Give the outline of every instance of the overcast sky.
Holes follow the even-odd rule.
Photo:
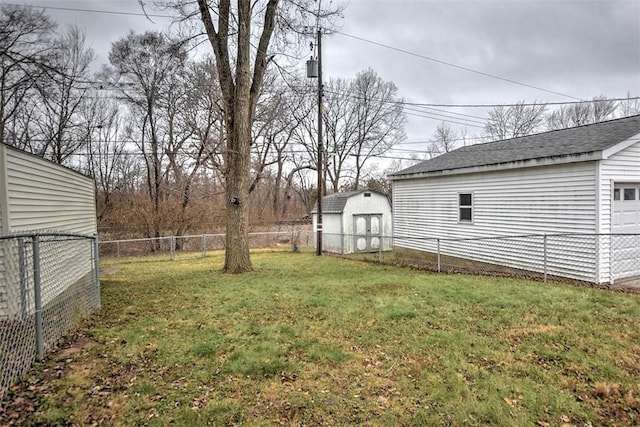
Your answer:
[[[409,102],[433,104],[508,104],[521,101],[563,102],[603,95],[612,98],[640,95],[640,0],[351,0],[339,25],[339,31],[323,38],[323,76],[351,78],[366,68],[373,68],[382,79],[396,83],[400,96]],[[56,10],[52,8],[70,8],[141,13],[137,0],[0,0],[4,3],[18,3],[49,7],[46,12],[61,25],[76,24],[85,29],[88,41],[97,54],[97,64],[106,63],[111,44],[132,29],[139,32],[149,29],[164,30],[170,20],[154,18],[155,24],[140,16]],[[408,144],[431,139],[435,128],[443,119],[452,121],[453,128],[465,128],[459,123],[465,123],[470,134],[481,132],[479,121],[487,115],[484,108],[455,109],[437,107],[448,111],[480,117],[476,118],[446,113],[457,118],[437,116],[441,111],[419,113],[412,108],[408,113],[407,149],[420,148],[420,144]],[[299,66],[304,67],[305,56]]]

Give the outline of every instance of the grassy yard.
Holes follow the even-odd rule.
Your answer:
[[[74,344],[36,368],[29,378],[13,390],[12,402],[6,409],[4,423],[44,424],[185,426],[210,425],[538,425],[640,425],[640,296],[574,286],[465,275],[438,275],[390,266],[291,252],[254,252],[255,273],[233,276],[221,273],[222,254],[210,254],[208,258],[176,261],[145,261],[117,266],[118,272],[102,277],[102,309],[83,327]]]

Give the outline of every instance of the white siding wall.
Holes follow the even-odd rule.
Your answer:
[[[433,252],[436,248],[436,241],[427,239],[460,239],[531,234],[596,233],[596,162],[582,162],[569,164],[445,176],[422,179],[399,180],[393,182],[393,199],[395,246]],[[528,240],[514,243],[494,241],[467,242],[463,245],[448,242],[440,249],[447,255],[538,271],[542,270],[542,243]],[[591,281],[595,280],[595,239],[578,238],[570,242],[571,247],[566,247],[566,242],[550,241],[548,248],[548,273]],[[473,193],[473,223],[458,222],[458,193]]]
[[[91,179],[27,153],[4,146],[0,146],[0,205],[2,233],[26,231],[53,231],[86,234],[93,234],[97,232],[94,185]],[[86,241],[75,244],[41,244],[43,303],[45,305],[70,286],[91,272],[91,263],[79,264],[80,260],[87,260],[87,250],[92,250]],[[14,250],[10,255],[5,249],[0,255],[0,316],[16,315],[20,310],[20,300],[15,296],[20,294],[19,283],[15,279],[19,270],[18,259]],[[13,272],[11,278],[8,272]]]
[[[92,234],[97,232],[95,209],[95,200],[94,185],[91,179],[34,156],[15,150],[6,150],[6,179],[8,204],[7,208],[9,231],[45,230]]]
[[[338,253],[342,253],[342,242],[341,227],[342,215],[338,214],[323,214],[323,250],[329,252]],[[314,238],[316,237],[314,233]]]
[[[599,181],[600,188],[601,210],[599,216],[599,233],[612,233],[612,217],[613,203],[612,190],[614,182],[632,182],[636,183],[640,182],[640,143],[636,143],[600,162]],[[600,250],[600,267],[601,274],[600,281],[603,282],[613,281],[618,278],[629,276],[640,275],[640,271],[626,271],[623,276],[616,274],[615,267],[611,271],[611,249],[616,249],[611,247],[611,242],[607,239],[601,239]],[[627,239],[628,242],[633,239]]]

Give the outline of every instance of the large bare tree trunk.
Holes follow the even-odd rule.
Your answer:
[[[252,121],[250,91],[251,87],[250,56],[250,49],[238,49],[238,54],[236,68],[236,95],[233,101],[233,116],[226,122],[232,126],[228,131],[229,139],[227,143],[227,164],[226,185],[228,198],[225,262],[225,270],[232,273],[247,271],[252,269],[249,252],[248,232],[249,216],[249,191],[250,149]],[[250,9],[248,0],[238,0],[239,17],[238,46],[248,45],[250,41],[250,15]]]
[[[251,63],[252,51],[251,29],[252,15],[250,0],[237,0],[236,69],[232,71],[229,50],[230,44],[231,0],[220,0],[217,4],[217,30],[211,18],[208,0],[198,0],[200,15],[216,58],[216,68],[223,96],[223,106],[227,139],[226,154],[227,226],[226,235],[225,270],[230,273],[240,273],[252,270],[249,252],[248,230],[249,226],[249,188],[251,133],[255,108],[267,65],[267,50],[275,25],[275,14],[279,0],[268,0],[264,13],[264,19],[258,44],[255,51],[254,64]]]

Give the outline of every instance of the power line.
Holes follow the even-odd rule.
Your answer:
[[[24,7],[28,7],[47,10],[52,10],[67,11],[87,13],[94,13],[107,14],[129,16],[149,17],[160,18],[164,18],[173,19],[173,17],[168,15],[151,14],[147,14],[139,12],[110,11],[108,10],[87,9],[81,8],[62,7],[54,6],[43,6],[24,3],[4,3],[12,6]]]
[[[486,121],[485,119],[478,120],[474,119],[467,119],[463,117],[457,117],[435,112],[407,107],[405,106],[403,110],[415,113],[424,114],[428,114],[433,116],[437,116],[444,117],[443,121],[448,121],[445,119],[450,119],[459,120],[469,124],[470,126],[477,125],[484,125]]]
[[[618,98],[608,98],[600,100],[584,100],[578,101],[556,102],[531,102],[494,104],[445,104],[423,103],[404,102],[408,105],[413,105],[431,107],[458,108],[485,108],[506,107],[529,106],[552,105],[552,106],[571,105],[583,104],[607,101],[619,102],[620,101],[633,101],[640,100],[640,97],[622,97]]]
[[[603,102],[613,102],[636,101],[640,100],[640,96],[621,97],[575,101],[553,102],[541,102],[537,101],[531,102],[507,103],[446,104],[444,103],[429,103],[415,102],[403,100],[384,100],[380,98],[370,98],[380,102],[400,104],[400,105],[414,107],[423,107],[445,113],[463,117],[475,118],[484,120],[483,117],[450,111],[443,110],[432,107],[451,108],[488,108],[505,107],[528,106],[538,106],[542,105],[553,106],[576,105]],[[91,85],[85,88],[103,91],[107,91],[118,90],[113,83],[94,80],[77,81],[82,84]],[[351,98],[356,99],[362,99],[362,97],[350,94],[342,93],[325,88],[324,92]],[[107,98],[119,100],[127,100],[127,97],[119,96],[109,95],[98,97],[89,97],[90,99],[95,98]],[[201,84],[197,87],[212,87],[217,88],[216,84]],[[298,87],[292,86],[291,88],[295,90],[302,89],[308,89],[306,86]],[[92,86],[97,85],[98,87]]]
[[[377,98],[373,97],[365,99],[364,97],[349,92],[345,93],[325,89],[325,93],[330,93],[345,98],[358,100],[373,101],[383,103],[403,106],[403,113],[409,115],[461,125],[475,127],[484,127],[484,118],[456,113],[451,113],[462,117],[457,117],[437,112],[437,111],[441,111],[445,113],[450,113],[443,110],[427,111],[420,109],[425,107],[410,108],[415,106],[410,104],[408,105],[401,100]],[[482,121],[467,118],[462,116],[472,117],[476,117]],[[482,124],[482,126],[477,125]]]
[[[454,138],[450,140],[454,142],[463,141],[470,141],[481,140],[479,141],[487,140],[487,136],[468,136],[470,137],[458,138]],[[441,141],[433,140],[425,140],[423,141],[407,141],[401,142],[398,144],[407,145],[417,145],[435,143]]]
[[[420,114],[409,112],[405,112],[405,114],[412,116],[429,119],[445,122],[450,123],[466,126],[474,127],[479,128],[484,128],[484,126],[477,125],[475,124],[459,122],[452,120],[442,119],[438,117],[430,116],[424,114]]]
[[[350,93],[342,93],[328,89],[324,89],[325,93],[333,94],[345,98],[349,98],[357,100],[371,100],[383,103],[401,105],[410,111],[435,115],[453,119],[479,123],[479,121],[473,119],[479,119],[483,125],[485,119],[484,117],[476,116],[433,108],[427,107],[413,103],[409,103],[402,100],[377,98],[375,97],[365,98],[356,94]],[[417,108],[425,108],[432,111],[428,111],[416,109]],[[406,107],[417,107],[412,109]],[[453,117],[455,116],[461,116],[459,117]],[[447,114],[440,114],[445,113]]]
[[[537,86],[532,85],[481,71],[462,66],[438,59],[406,50],[381,43],[339,31],[335,31],[335,33],[354,39],[388,49],[396,51],[447,66],[470,72],[506,82],[522,86],[573,99],[582,101],[582,99],[569,95]]]

